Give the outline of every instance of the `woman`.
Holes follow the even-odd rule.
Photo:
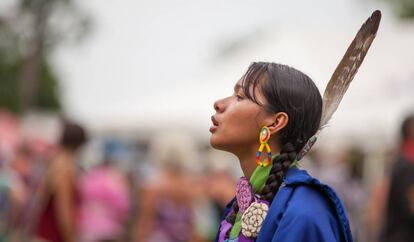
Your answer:
[[[80,203],[79,192],[77,186],[77,174],[76,157],[77,153],[81,147],[87,140],[87,135],[85,130],[77,124],[69,122],[65,122],[57,153],[48,166],[42,185],[41,209],[37,223],[35,233],[36,241],[61,242],[73,242],[77,241],[76,237],[77,233],[76,229],[77,211]]]
[[[253,241],[294,242],[302,241],[313,242],[352,241],[348,220],[341,202],[334,191],[311,176],[305,171],[297,168],[297,156],[307,141],[318,131],[322,109],[322,98],[316,86],[308,76],[293,68],[280,64],[260,62],[251,64],[246,73],[235,85],[233,95],[219,100],[214,103],[215,114],[212,118],[213,125],[210,129],[211,134],[210,143],[214,148],[230,152],[237,156],[244,174],[237,186],[236,198],[231,201],[225,210],[216,241]],[[260,154],[268,152],[264,160]]]

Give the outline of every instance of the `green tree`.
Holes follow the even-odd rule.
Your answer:
[[[75,4],[75,0],[16,0],[16,4],[0,15],[0,107],[4,107],[17,113],[24,112],[30,109],[36,108],[52,110],[61,110],[61,103],[59,98],[58,79],[50,59],[56,49],[63,44],[72,43],[78,43],[90,29],[90,20],[84,12]]]
[[[409,20],[414,19],[414,0],[387,0],[388,3],[392,6],[394,10],[398,15],[401,19],[405,20]]]

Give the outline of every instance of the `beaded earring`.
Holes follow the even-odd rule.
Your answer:
[[[266,167],[270,164],[272,156],[271,149],[268,143],[268,142],[270,138],[270,131],[268,127],[264,126],[261,130],[259,136],[260,146],[256,155],[256,161],[257,165],[262,167]],[[260,158],[261,154],[264,149],[265,148],[266,148],[267,153],[267,157],[263,162]]]

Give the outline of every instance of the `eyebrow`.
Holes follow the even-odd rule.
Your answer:
[[[240,84],[237,83],[234,87],[234,92],[236,92],[236,93],[242,88]]]

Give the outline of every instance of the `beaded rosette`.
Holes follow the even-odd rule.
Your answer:
[[[256,201],[252,203],[242,215],[241,222],[241,231],[243,235],[249,238],[256,238],[258,234],[259,233],[263,222],[266,216],[269,209],[269,208],[266,202],[260,201]]]
[[[219,242],[230,242],[234,241],[245,242],[254,242],[259,233],[261,228],[269,209],[268,202],[260,199],[260,197],[253,192],[252,186],[248,179],[244,177],[241,177],[237,184],[236,193],[236,201],[239,208],[239,212],[241,213],[241,221],[240,219],[241,232],[237,238],[230,239],[228,235],[233,225],[225,220],[222,221],[221,226],[219,238]],[[236,211],[230,211],[230,213],[234,213]]]

